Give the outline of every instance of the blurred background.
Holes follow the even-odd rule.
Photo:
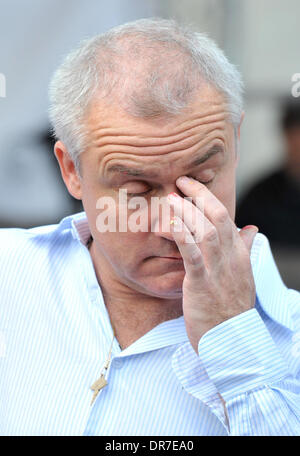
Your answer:
[[[269,237],[274,255],[284,281],[290,287],[300,290],[300,101],[295,84],[300,68],[299,28],[300,2],[295,0],[65,0],[0,0],[0,227],[27,227],[58,222],[62,217],[82,210],[80,203],[69,196],[60,177],[51,139],[48,133],[48,85],[52,74],[67,53],[82,39],[104,31],[118,24],[143,17],[157,16],[176,19],[191,24],[214,39],[241,71],[245,82],[245,117],[241,134],[241,152],[237,184],[238,199],[237,224],[255,224]]]

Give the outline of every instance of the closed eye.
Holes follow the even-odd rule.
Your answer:
[[[131,197],[137,196],[141,196],[145,195],[151,191],[151,189],[148,190],[143,192],[135,193],[133,193],[127,192],[127,195]]]
[[[205,180],[201,180],[195,177],[189,176],[186,177],[191,177],[196,180],[200,183],[204,185],[206,185],[210,183],[215,179],[213,178],[212,178],[209,180],[203,181]]]
[[[138,193],[128,192],[127,190],[127,196],[131,197],[144,196],[151,192],[152,189],[150,187],[149,189],[143,192],[136,192]],[[195,177],[192,178],[196,180],[200,183],[204,185],[207,185],[211,183],[214,179],[214,178],[207,180],[206,181],[198,179]],[[186,176],[189,177],[193,177],[191,176]]]
[[[212,182],[214,179],[213,178],[207,181],[202,181],[198,179],[196,179],[197,181],[204,185],[206,185]]]

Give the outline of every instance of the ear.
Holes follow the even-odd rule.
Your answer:
[[[67,188],[69,192],[74,198],[78,199],[82,199],[82,195],[81,180],[78,174],[73,161],[65,145],[61,141],[57,141],[54,147],[54,152],[59,164],[61,172],[62,177]]]

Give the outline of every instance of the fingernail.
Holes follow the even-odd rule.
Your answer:
[[[193,185],[197,184],[196,183],[196,181],[192,178],[185,176],[183,176],[179,178],[179,183]]]
[[[254,225],[248,225],[244,227],[243,226],[242,230],[251,229],[257,229],[255,230],[259,231],[258,227],[257,227]]]
[[[186,176],[182,176],[178,178],[179,181],[183,183],[192,183],[192,180]]]

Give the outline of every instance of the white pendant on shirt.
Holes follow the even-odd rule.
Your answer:
[[[91,387],[91,388],[94,392],[90,406],[91,405],[92,405],[101,389],[103,389],[107,384],[107,382],[104,376],[104,374],[100,374],[102,375],[95,381]]]

